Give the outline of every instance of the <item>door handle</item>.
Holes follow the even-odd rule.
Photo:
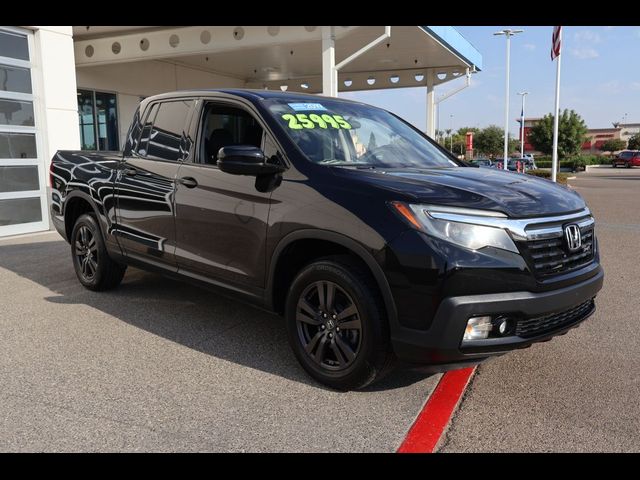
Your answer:
[[[123,171],[124,175],[129,176],[134,176],[137,174],[137,170],[134,168],[124,168]]]
[[[194,188],[198,186],[198,182],[192,177],[183,177],[179,179],[179,183],[183,185],[188,188]]]

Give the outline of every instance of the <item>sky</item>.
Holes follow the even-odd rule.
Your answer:
[[[554,105],[556,67],[550,58],[552,26],[460,26],[455,28],[483,55],[483,70],[472,76],[471,86],[440,103],[440,129],[467,127],[483,127],[493,124],[504,127],[506,43],[505,36],[494,36],[493,32],[507,28],[525,30],[511,38],[510,93],[510,117],[509,131],[516,136],[521,109],[521,98],[516,92],[527,91],[525,110],[525,117],[540,117],[553,111]],[[608,26],[563,26],[560,101],[560,108],[574,109],[585,121],[589,128],[608,128],[626,118],[626,123],[640,123],[640,27]],[[339,96],[375,105],[394,112],[421,129],[426,130],[426,87],[342,93]],[[463,79],[458,79],[436,86],[436,97],[464,83]]]

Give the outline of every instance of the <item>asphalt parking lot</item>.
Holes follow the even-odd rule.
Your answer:
[[[130,268],[120,289],[98,294],[81,288],[73,272],[68,245],[54,232],[0,241],[0,385],[0,451],[354,451],[395,452],[440,376],[399,371],[364,392],[340,393],[326,389],[309,378],[298,365],[287,343],[282,319],[204,290]],[[604,170],[581,175],[570,183],[586,198],[597,219],[597,230],[606,277],[596,314],[578,328],[555,340],[502,356],[479,367],[439,451],[640,451],[640,296],[634,292],[640,283],[640,260],[636,251],[640,236],[640,170]]]
[[[596,230],[606,277],[604,286],[597,299],[597,312],[579,327],[560,337],[492,360],[479,367],[440,450],[446,452],[640,452],[640,296],[637,289],[640,284],[640,169],[625,169],[601,168],[568,181],[587,201],[597,221]]]
[[[366,391],[343,393],[329,390],[311,380],[298,364],[287,343],[282,319],[245,305],[187,285],[130,268],[120,289],[99,294],[82,288],[73,272],[68,245],[55,232],[0,241],[0,290],[2,294],[0,330],[0,451],[216,451],[220,452],[305,451],[393,452],[397,449],[421,407],[440,377],[401,372]]]

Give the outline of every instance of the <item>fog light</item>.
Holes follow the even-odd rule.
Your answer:
[[[485,316],[481,317],[473,317],[469,319],[467,324],[463,338],[463,341],[475,340],[484,339],[488,338],[489,334],[493,327],[490,316]]]
[[[508,330],[509,324],[508,326],[508,321],[505,319],[504,319],[499,323],[498,330],[500,335],[504,335]]]

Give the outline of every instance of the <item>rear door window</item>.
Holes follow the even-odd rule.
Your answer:
[[[194,102],[191,98],[187,100],[181,100],[162,102],[153,121],[153,126],[149,129],[148,141],[146,149],[146,156],[149,158],[170,161],[181,161],[187,159],[189,152],[189,143],[187,140],[187,135],[188,123]],[[145,135],[145,131],[147,124],[143,130],[143,138]]]

